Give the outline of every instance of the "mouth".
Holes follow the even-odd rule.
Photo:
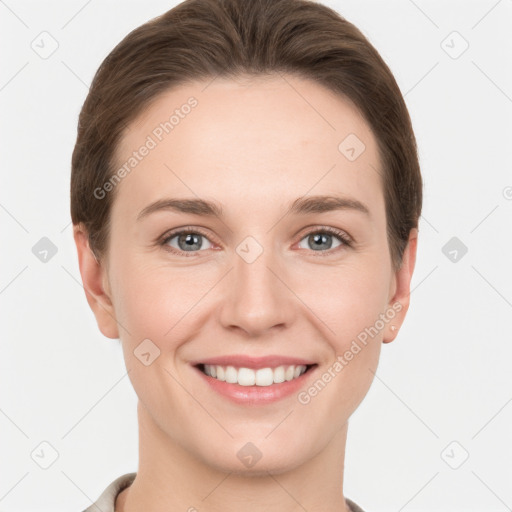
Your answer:
[[[244,367],[237,367],[230,365],[201,364],[195,365],[199,370],[207,376],[222,382],[244,386],[255,386],[266,387],[291,381],[299,378],[307,372],[311,370],[317,364],[299,365],[281,365],[274,367],[270,366],[256,369]]]
[[[190,363],[201,379],[211,391],[240,405],[265,405],[292,395],[305,386],[315,373],[318,364],[304,359],[276,356],[255,357],[239,356],[234,356],[219,357]]]

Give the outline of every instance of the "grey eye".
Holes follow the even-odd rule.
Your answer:
[[[340,238],[336,236],[336,235],[320,231],[308,234],[300,242],[301,244],[304,239],[308,245],[307,247],[302,247],[300,248],[310,249],[316,251],[328,250],[333,248],[333,239],[337,239]],[[338,244],[336,247],[342,245],[340,240],[338,240]]]
[[[210,246],[205,249],[211,248],[211,242],[203,235],[199,233],[193,232],[181,232],[171,236],[167,239],[166,243],[172,247],[178,250],[186,252],[191,252],[205,248],[203,242],[206,241]],[[175,238],[177,241],[177,246],[172,243]]]

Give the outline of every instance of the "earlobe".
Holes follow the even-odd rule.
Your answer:
[[[81,277],[87,301],[95,316],[99,329],[106,337],[114,339],[119,338],[119,333],[114,310],[110,295],[110,290],[105,290],[106,286],[108,282],[106,270],[102,264],[97,259],[90,247],[87,233],[83,226],[79,225],[74,225],[74,238],[77,250]]]
[[[401,268],[395,272],[396,288],[395,292],[388,306],[396,311],[399,310],[394,317],[386,326],[383,338],[383,343],[389,343],[395,339],[404,320],[410,303],[410,286],[415,265],[417,248],[418,232],[417,228],[413,228],[410,233],[408,243],[404,251]],[[395,307],[400,303],[400,308]]]

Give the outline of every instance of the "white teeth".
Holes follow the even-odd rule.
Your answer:
[[[237,383],[238,372],[237,371],[234,367],[230,366],[228,366],[225,371],[225,381],[229,383]]]
[[[304,365],[281,366],[274,368],[267,367],[256,370],[243,367],[238,369],[232,366],[204,365],[204,373],[218,380],[230,383],[236,383],[242,386],[269,386],[275,383],[280,383],[300,377],[308,368]]]
[[[288,381],[292,380],[294,376],[294,366],[290,366],[286,369],[285,374],[285,380]]]
[[[256,371],[251,372],[255,374],[255,381],[256,385],[261,386],[268,386],[274,383],[274,379],[273,370],[270,368],[263,368]]]
[[[284,382],[285,378],[285,371],[284,366],[280,366],[276,368],[275,368],[273,372],[273,379],[274,383],[280,383]]]
[[[256,373],[254,370],[246,368],[240,368],[238,371],[238,384],[244,386],[251,386],[255,385],[256,377]]]
[[[224,368],[220,366],[216,366],[216,378],[221,381],[225,381],[225,372]],[[208,366],[210,365],[205,365],[205,367]]]

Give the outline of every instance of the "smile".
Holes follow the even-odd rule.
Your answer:
[[[264,405],[280,400],[295,394],[307,384],[317,372],[318,364],[313,360],[287,356],[273,355],[258,357],[243,355],[230,355],[209,358],[190,362],[196,373],[212,392],[238,404],[251,406]]]
[[[221,381],[242,386],[270,386],[274,384],[278,384],[298,378],[307,371],[311,365],[282,365],[274,368],[268,367],[254,369],[243,367],[237,368],[233,366],[227,366],[203,364],[199,365],[199,369],[208,376]]]

